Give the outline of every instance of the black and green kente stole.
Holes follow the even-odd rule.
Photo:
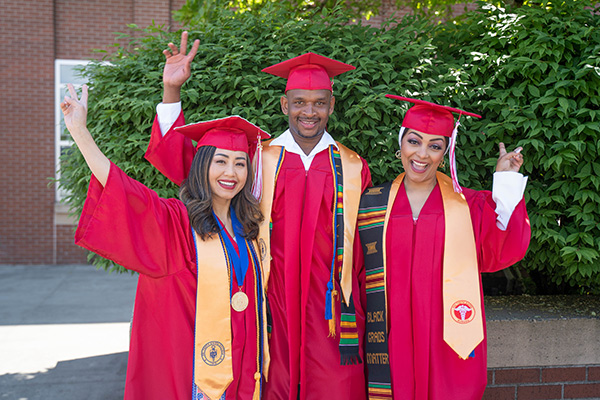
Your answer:
[[[384,271],[383,237],[384,233],[384,225],[388,199],[392,181],[379,186],[368,188],[362,196],[360,204],[357,225],[364,255],[366,276],[367,311],[366,334],[366,354],[368,370],[368,395],[370,400],[377,400],[392,399],[391,380],[389,362],[388,335],[386,309],[386,285]]]
[[[337,293],[335,290],[335,272],[338,271],[338,278],[341,283],[342,268],[344,255],[344,210],[343,187],[343,177],[342,162],[340,153],[336,147],[331,145],[329,149],[330,160],[334,182],[333,239],[333,244],[334,252],[332,261],[330,281],[327,283],[325,317],[328,320],[333,320],[333,328],[335,331],[335,304]],[[342,365],[357,364],[362,362],[359,353],[359,342],[354,303],[351,294],[348,305],[343,301],[343,295],[339,295],[340,301],[340,333],[339,348],[341,357],[340,361]]]

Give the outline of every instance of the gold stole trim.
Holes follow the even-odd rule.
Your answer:
[[[232,361],[232,345],[230,312],[230,295],[227,262],[223,247],[217,233],[213,234],[212,238],[203,241],[199,235],[194,231],[196,243],[196,256],[198,267],[195,332],[194,381],[200,390],[213,400],[219,399],[233,380]]]
[[[194,344],[195,348],[194,371],[194,382],[203,393],[213,400],[219,399],[233,380],[232,357],[230,290],[228,265],[224,249],[218,234],[213,234],[212,238],[203,241],[199,235],[194,231],[196,248],[196,258],[198,265],[195,330]],[[270,361],[267,327],[266,301],[265,290],[266,286],[263,280],[263,287],[261,293],[263,299],[262,316],[263,325],[257,328],[257,334],[263,336],[263,376],[267,379]],[[261,378],[259,362],[254,377],[256,383],[253,399],[258,399],[260,395],[260,384]],[[256,296],[256,286],[259,282],[255,281],[252,296]],[[240,246],[240,251],[246,251],[245,246]],[[261,268],[260,260],[256,268]],[[257,242],[252,242],[255,247]]]
[[[343,179],[344,231],[344,254],[341,280],[340,284],[345,301],[348,305],[352,291],[353,245],[362,186],[362,162],[359,156],[354,152],[336,141],[338,146],[342,163]],[[270,272],[270,223],[275,187],[275,176],[278,159],[282,149],[282,146],[271,146],[265,142],[263,149],[263,193],[260,205],[264,220],[259,229],[259,241],[260,255],[263,266],[264,284],[266,288]]]
[[[463,359],[467,359],[469,355],[483,339],[483,323],[481,305],[479,273],[475,240],[469,208],[464,195],[454,192],[451,178],[440,172],[436,172],[436,176],[442,196],[444,209],[445,227],[445,236],[443,263],[443,297],[444,341]],[[405,174],[401,173],[394,181],[391,188],[384,222],[383,239],[384,278],[386,283],[385,289],[387,299],[387,254],[386,234],[390,215],[397,194]],[[460,308],[463,305],[467,307],[462,309],[462,316]]]
[[[266,289],[270,273],[271,260],[270,245],[270,227],[275,185],[275,176],[278,159],[282,150],[282,146],[271,146],[268,141],[263,144],[262,156],[263,160],[263,188],[262,199],[260,203],[260,208],[264,218],[259,227],[259,233],[258,237],[260,258],[263,266],[263,284]]]
[[[343,183],[344,241],[344,249],[342,270],[340,284],[341,289],[345,303],[349,305],[350,298],[352,291],[353,249],[360,199],[362,192],[362,168],[363,164],[358,154],[336,141],[338,146],[342,163]],[[338,189],[334,187],[334,192]]]
[[[476,346],[483,340],[483,323],[481,305],[479,273],[475,240],[469,208],[464,195],[454,192],[451,178],[437,171],[437,177],[441,192],[444,206],[445,228],[444,260],[443,275],[443,295],[444,339],[453,350],[463,359],[467,359]]]

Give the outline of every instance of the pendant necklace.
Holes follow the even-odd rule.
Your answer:
[[[225,233],[225,244],[230,257],[238,287],[238,291],[231,296],[231,306],[234,311],[239,312],[243,312],[249,306],[249,299],[245,292],[242,291],[242,287],[244,283],[245,277],[249,267],[249,258],[245,239],[242,235],[243,230],[242,226],[237,217],[233,208],[230,208],[230,214],[236,242],[240,253],[236,252],[229,234]],[[223,231],[225,229],[217,217],[218,222]],[[231,287],[233,287],[233,279],[231,279]]]

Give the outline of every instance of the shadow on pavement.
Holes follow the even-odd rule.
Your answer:
[[[59,362],[56,367],[45,372],[30,374],[6,374],[0,376],[0,400],[7,400],[119,400],[123,398],[127,361],[127,352]]]
[[[137,281],[137,275],[109,273],[89,265],[70,265],[68,266],[0,266],[0,325],[19,325],[130,322]]]

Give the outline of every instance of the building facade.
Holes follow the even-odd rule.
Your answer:
[[[115,32],[128,32],[128,23],[144,27],[154,22],[177,29],[171,13],[184,5],[185,0],[33,0],[24,2],[0,0],[0,32],[6,50],[0,58],[0,87],[2,91],[0,114],[2,125],[0,153],[0,186],[2,193],[0,200],[0,264],[57,264],[82,263],[86,261],[86,252],[74,244],[74,220],[68,216],[68,208],[59,202],[61,196],[54,183],[58,155],[63,147],[70,145],[68,139],[60,134],[60,118],[58,104],[64,92],[64,84],[80,78],[73,75],[75,66],[88,60],[102,57],[92,49],[110,50],[110,44],[115,41]]]

